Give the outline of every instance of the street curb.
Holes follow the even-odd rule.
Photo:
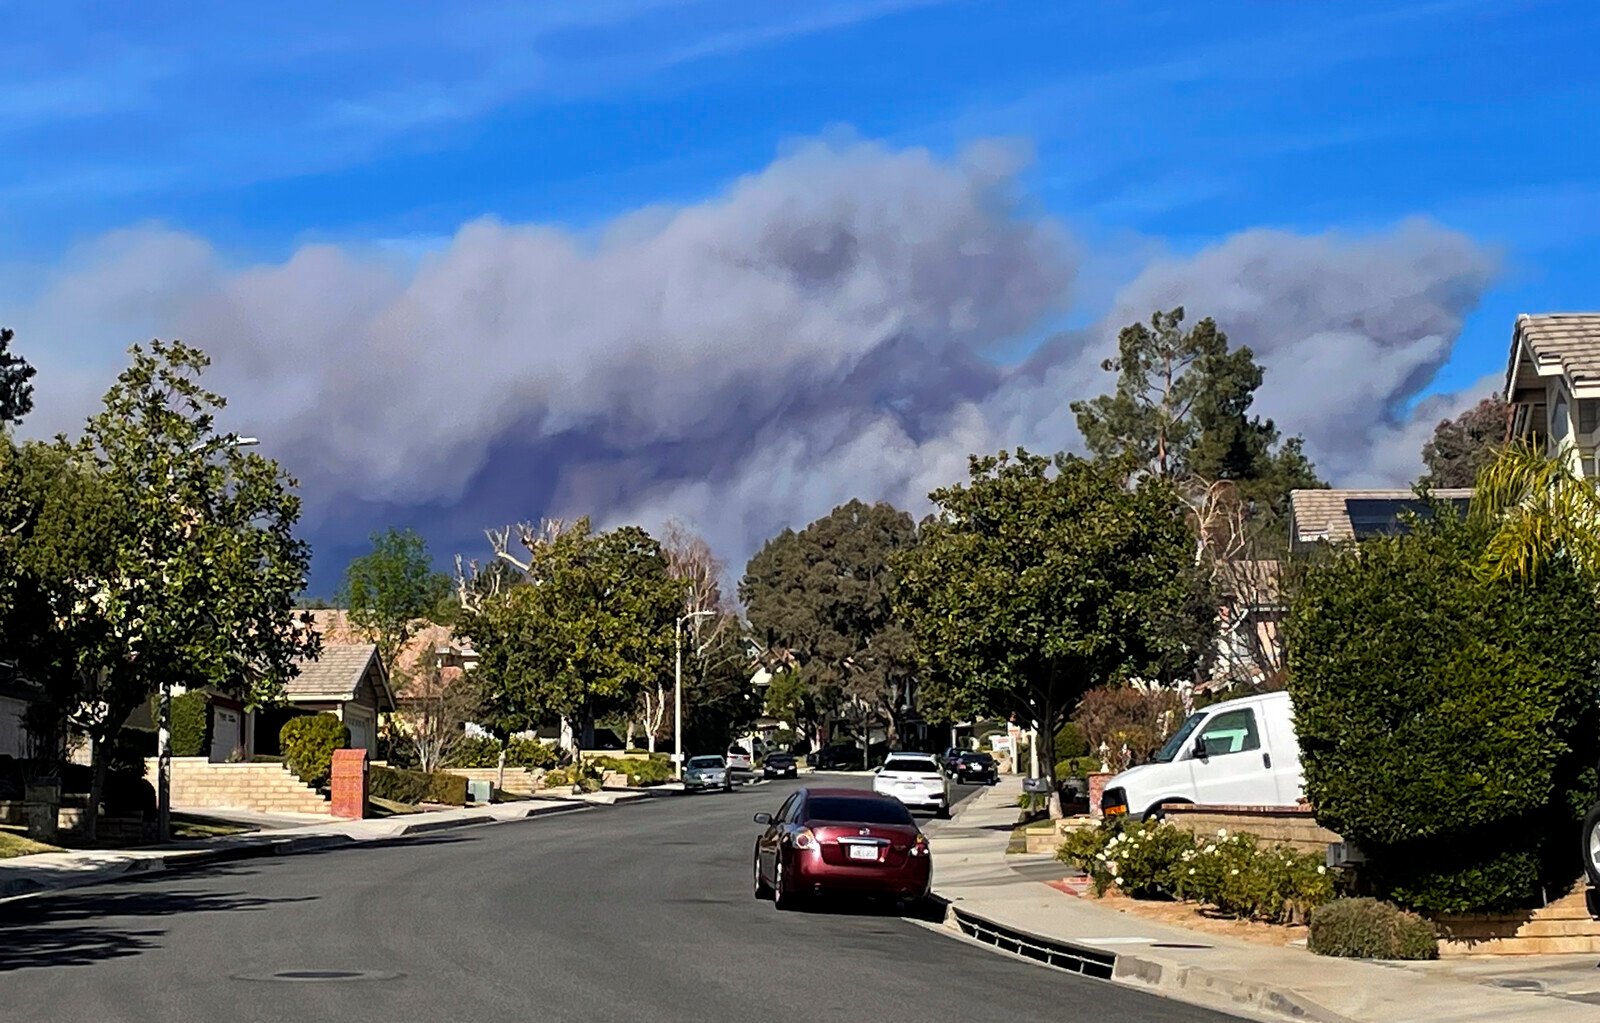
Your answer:
[[[1206,1008],[1242,1007],[1283,1019],[1319,1023],[1353,1023],[1350,1019],[1290,991],[1269,985],[1218,974],[1202,967],[1186,966],[1047,937],[1003,925],[960,907],[936,894],[930,897],[945,906],[945,924],[968,938],[1051,967],[1124,986],[1152,990],[1165,997]]]

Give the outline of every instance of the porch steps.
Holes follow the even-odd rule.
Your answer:
[[[1600,953],[1600,921],[1590,917],[1581,884],[1577,890],[1539,909],[1507,914],[1473,914],[1437,917],[1434,922],[1440,933],[1440,956]]]
[[[302,782],[282,765],[275,763],[210,763],[204,758],[174,758],[171,762],[171,801],[175,808],[242,810],[263,813],[330,814],[329,799]],[[147,762],[147,777],[153,780],[156,774],[156,761],[152,759]]]

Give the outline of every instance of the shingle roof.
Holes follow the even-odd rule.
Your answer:
[[[369,668],[377,659],[377,646],[369,643],[350,643],[325,640],[319,660],[299,662],[299,675],[287,681],[284,695],[292,699],[323,698],[333,700],[347,700],[354,696]]]
[[[1600,381],[1600,313],[1559,313],[1538,315],[1520,314],[1515,323],[1508,379],[1515,373],[1521,347],[1525,346],[1536,364],[1542,366],[1559,365],[1563,373],[1575,383]]]
[[[1410,489],[1337,490],[1329,489],[1291,490],[1290,498],[1294,535],[1292,539],[1297,542],[1324,540],[1334,542],[1355,540],[1355,534],[1346,503],[1351,500],[1411,500],[1416,494]],[[1447,500],[1471,498],[1472,488],[1441,488],[1431,491],[1432,496]]]

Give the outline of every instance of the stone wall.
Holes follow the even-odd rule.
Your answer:
[[[302,782],[280,763],[211,763],[204,757],[172,758],[171,801],[175,809],[234,809],[265,813],[326,814],[330,812],[328,799]],[[154,758],[147,761],[147,778],[155,783],[157,764]]]
[[[1166,820],[1197,835],[1215,834],[1218,830],[1253,834],[1266,843],[1283,843],[1303,852],[1324,855],[1329,844],[1342,841],[1340,836],[1318,824],[1310,809],[1296,807],[1168,804],[1165,808]]]
[[[446,772],[475,781],[488,781],[492,786],[501,787],[505,791],[515,795],[532,795],[536,790],[538,780],[533,772],[527,769],[507,766],[504,775],[504,786],[499,785],[500,772],[497,767],[483,768],[444,768]]]
[[[1479,955],[1543,955],[1575,953],[1592,955],[1600,952],[1600,922],[1590,918],[1582,888],[1540,909],[1508,914],[1477,914],[1434,917],[1434,922],[1440,934],[1439,955],[1447,957]]]

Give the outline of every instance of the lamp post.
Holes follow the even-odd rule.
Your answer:
[[[683,714],[682,691],[682,665],[681,636],[684,623],[701,617],[712,616],[717,612],[710,610],[697,610],[679,617],[675,622],[675,687],[674,692],[675,714],[674,748],[675,776],[678,781],[682,781],[684,765],[683,736],[682,726]]]
[[[156,790],[158,805],[157,838],[160,842],[170,840],[170,831],[171,719],[172,684],[169,677],[163,677],[160,689],[157,737],[158,741],[158,776]],[[259,439],[252,437],[232,437],[226,446],[235,448],[259,445]],[[204,441],[189,448],[188,453],[196,453],[207,445]]]

